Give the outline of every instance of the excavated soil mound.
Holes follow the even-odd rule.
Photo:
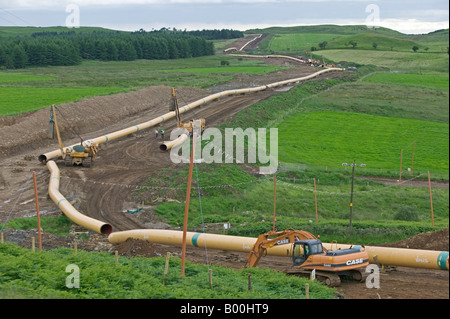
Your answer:
[[[105,96],[99,96],[82,99],[78,101],[58,105],[57,119],[63,142],[74,137],[75,133],[81,134],[84,139],[93,137],[87,136],[85,132],[92,132],[115,124],[152,110],[160,110],[164,106],[163,110],[168,110],[171,94],[171,88],[167,86],[152,86],[140,90]],[[55,141],[48,138],[48,133],[50,116],[49,107],[13,117],[0,117],[0,154],[3,158],[25,151],[35,150],[40,147],[55,146]],[[191,102],[208,94],[205,90],[194,88],[179,88],[179,94],[186,101]]]
[[[449,251],[449,228],[438,231],[421,233],[411,238],[396,242],[378,245],[376,246],[393,247],[400,248],[419,249],[428,250],[445,251]]]
[[[140,240],[136,239],[128,238],[125,242],[115,245],[115,249],[118,251],[119,255],[129,257],[153,257],[162,256],[167,254],[166,250],[161,249],[161,247],[147,241]]]

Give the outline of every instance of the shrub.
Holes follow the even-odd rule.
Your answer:
[[[402,207],[395,213],[394,218],[395,220],[414,221],[419,221],[419,213],[416,207]]]

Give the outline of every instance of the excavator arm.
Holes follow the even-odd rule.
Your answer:
[[[256,267],[260,260],[266,253],[268,248],[275,246],[287,244],[292,244],[296,241],[307,239],[317,239],[314,235],[306,231],[297,230],[291,229],[281,231],[270,231],[266,233],[259,235],[248,257],[247,267]]]

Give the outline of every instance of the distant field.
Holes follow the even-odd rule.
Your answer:
[[[360,82],[347,84],[347,83],[326,91],[310,99],[303,101],[302,108],[306,111],[317,111],[317,110],[354,112],[382,116],[430,121],[449,124],[449,91],[447,90],[430,88],[425,86],[414,86],[390,83],[370,83],[371,77],[367,77],[369,82],[364,81]],[[395,78],[389,77],[390,80]]]
[[[50,81],[55,79],[53,77],[43,76],[32,75],[28,74],[12,73],[0,73],[0,85],[6,83],[27,82],[31,82]]]
[[[285,34],[275,35],[273,39],[271,40],[269,49],[275,51],[302,51],[296,54],[303,54],[305,49],[309,52],[311,47],[314,46],[318,48],[318,43],[325,41],[329,41],[335,38],[341,36],[336,34],[317,34],[299,33],[295,34]]]
[[[0,112],[0,116],[11,115],[15,115],[21,113],[40,109],[53,104],[57,104],[74,101],[87,97],[90,97],[98,95],[106,95],[120,92],[124,89],[116,88],[108,88],[90,87],[88,88],[74,87],[0,87],[0,99],[1,103]]]
[[[441,52],[441,49],[435,45],[431,46],[431,49],[425,45],[417,43],[411,40],[384,35],[367,33],[369,34],[345,35],[340,34],[312,33],[297,33],[293,34],[275,34],[269,44],[269,49],[275,51],[282,51],[282,52],[299,50],[301,51],[306,50],[310,51],[311,47],[315,47],[319,49],[319,43],[326,41],[327,43],[326,49],[350,49],[353,47],[348,43],[351,41],[357,42],[357,49],[364,49],[375,50],[372,44],[376,43],[378,51],[412,51],[412,47],[416,45],[419,47],[419,50],[424,50],[426,46],[429,52]]]
[[[403,52],[388,51],[370,50],[345,49],[343,50],[326,50],[314,52],[336,62],[347,61],[367,65],[371,64],[388,68],[392,70],[408,71],[413,72],[429,71],[440,72],[448,72],[449,68],[449,62],[448,55],[444,53]]]
[[[391,73],[378,73],[370,76],[364,79],[364,82],[373,83],[391,84],[400,85],[404,85],[421,86],[442,89],[449,89],[449,74],[435,74],[431,75],[421,74],[413,74]]]
[[[449,137],[448,124],[406,119],[342,112],[315,112],[294,115],[279,125],[280,161],[292,163],[304,163],[316,166],[340,167],[343,162],[350,162],[356,159],[357,163],[366,163],[368,168],[362,169],[372,171],[378,169],[386,171],[399,171],[401,148],[405,151],[405,158],[408,157],[408,166],[412,153],[412,143],[416,141],[415,167],[416,171],[425,172],[429,170],[435,173],[448,173],[449,165]]]
[[[173,69],[167,71],[169,72],[179,72],[200,73],[204,74],[219,73],[247,73],[254,74],[269,73],[280,69],[280,67],[274,66],[267,66],[261,65],[263,66],[238,66],[234,67],[230,66],[218,67],[211,68],[211,67],[199,68],[195,68]]]
[[[420,45],[415,42],[411,40],[376,34],[360,34],[356,35],[352,35],[339,37],[334,39],[328,43],[327,48],[332,49],[352,48],[350,41],[357,43],[357,49],[364,49],[375,50],[372,44],[376,43],[376,50],[393,51],[405,51],[412,52],[412,48],[416,45],[420,48],[424,49],[424,46]]]

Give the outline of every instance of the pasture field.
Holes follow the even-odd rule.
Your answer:
[[[279,52],[300,51],[299,54],[303,54],[305,49],[309,52],[313,46],[318,50],[320,49],[319,43],[326,41],[326,49],[352,49],[351,41],[358,43],[356,49],[384,51],[399,51],[412,52],[412,47],[417,46],[423,49],[427,48],[427,52],[435,52],[442,53],[442,47],[432,44],[431,49],[414,41],[406,39],[376,34],[362,34],[352,35],[332,34],[320,33],[322,34],[308,33],[298,33],[294,34],[279,34],[273,35],[268,45],[268,50]],[[376,43],[376,49],[373,47]]]
[[[303,33],[299,33],[295,34],[278,34],[274,36],[271,40],[269,45],[269,49],[278,52],[286,52],[288,51],[302,55],[306,49],[309,53],[311,46],[319,47],[318,43],[325,41],[329,41],[335,38],[341,36],[336,34],[325,34]]]
[[[371,77],[367,77],[367,83],[366,80],[354,83],[346,83],[332,88],[304,101],[300,109],[305,112],[322,110],[354,112],[389,117],[412,119],[444,123],[449,123],[449,91],[444,89],[438,89],[422,86],[412,86],[401,84],[400,85],[385,83],[371,83]],[[382,78],[386,74],[381,74]]]
[[[122,88],[88,87],[25,87],[6,87],[0,88],[0,99],[1,103],[0,112],[0,116],[8,116],[15,115],[26,112],[33,111],[55,104],[79,100],[83,98],[91,97],[101,95],[107,95],[126,91]]]
[[[9,83],[28,82],[38,83],[42,81],[50,81],[55,79],[53,77],[34,75],[27,74],[13,73],[0,73],[0,85],[3,84]]]
[[[368,168],[360,170],[359,174],[380,170],[395,172],[399,172],[401,149],[404,149],[404,156],[409,155],[408,158],[412,158],[412,144],[416,141],[415,163],[414,168],[416,172],[425,173],[429,170],[437,175],[449,173],[448,159],[449,145],[448,124],[423,121],[345,112],[336,112],[327,111],[295,114],[279,126],[279,138],[281,142],[279,156],[281,162],[298,163],[334,168],[338,168],[344,162],[352,162],[354,158],[360,163],[365,163]]]
[[[334,50],[321,50],[314,53],[336,62],[345,61],[352,62],[363,65],[375,65],[388,68],[393,71],[401,71],[413,73],[430,72],[439,72],[448,73],[449,69],[449,61],[447,53],[428,53],[420,52],[414,53],[413,51],[409,52],[383,51],[379,50],[338,49]]]
[[[402,85],[433,88],[447,90],[449,89],[449,75],[444,73],[430,74],[417,74],[395,73],[377,73],[369,76],[364,79],[364,82],[369,83],[379,83],[388,85],[391,84],[398,85]]]

